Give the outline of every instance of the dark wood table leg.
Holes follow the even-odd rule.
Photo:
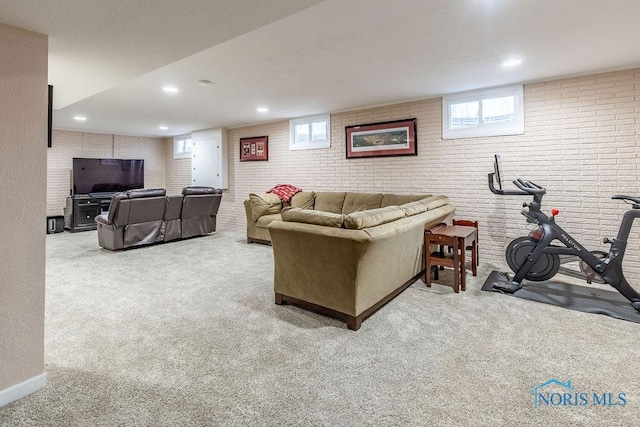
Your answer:
[[[472,245],[472,260],[471,258],[472,264],[472,272],[473,276],[477,276],[477,267],[478,263],[477,259],[478,255],[477,250],[477,237],[473,240]]]
[[[462,291],[466,291],[466,270],[465,255],[466,249],[465,245],[464,238],[459,238],[460,258],[460,271],[461,279],[460,277],[461,289]]]

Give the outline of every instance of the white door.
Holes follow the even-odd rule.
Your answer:
[[[207,186],[217,188],[221,188],[220,153],[220,139],[205,139],[203,140],[193,140],[192,155],[192,186]]]

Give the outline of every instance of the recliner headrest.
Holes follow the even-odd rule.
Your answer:
[[[126,192],[119,192],[112,195],[109,209],[108,214],[108,223],[112,224],[116,216],[116,212],[119,207],[120,201],[128,199],[128,196]]]
[[[223,190],[210,187],[196,186],[189,187],[184,187],[182,191],[182,195],[193,195],[214,194],[221,194]]]
[[[111,202],[112,204],[115,202],[129,198],[126,192],[117,192],[119,193],[114,193],[111,198]]]
[[[166,189],[136,189],[127,191],[127,196],[128,194],[129,199],[141,198],[150,197],[162,197],[166,195]]]

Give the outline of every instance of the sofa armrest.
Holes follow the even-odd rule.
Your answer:
[[[247,221],[247,223],[251,222],[255,223],[255,221],[253,221],[252,214],[251,204],[249,199],[247,199],[243,201],[243,203],[245,210]]]
[[[267,226],[271,238],[274,258],[274,288],[275,292],[335,310],[356,317],[356,287],[362,260],[370,242],[368,234],[362,230],[352,230],[293,222],[275,221]]]
[[[96,222],[96,223],[100,223],[105,225],[109,225],[113,224],[109,221],[108,216],[109,215],[108,212],[105,212],[99,215],[94,218]]]

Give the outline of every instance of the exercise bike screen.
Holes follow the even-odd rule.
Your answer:
[[[503,189],[502,182],[502,177],[500,172],[500,168],[502,161],[501,155],[499,154],[495,154],[494,159],[494,171],[495,173],[494,178],[498,187],[500,191]]]

